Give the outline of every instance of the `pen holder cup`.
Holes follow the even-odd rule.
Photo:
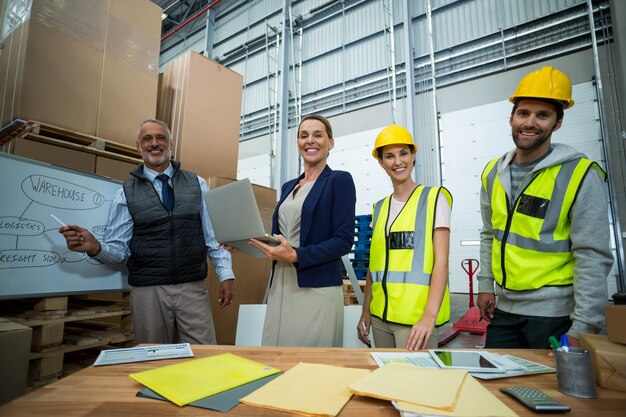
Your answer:
[[[577,348],[570,348],[569,352],[555,350],[556,368],[556,373],[558,386],[558,390],[563,393],[571,396],[583,398],[597,398],[597,392],[592,362],[592,357],[591,352]]]

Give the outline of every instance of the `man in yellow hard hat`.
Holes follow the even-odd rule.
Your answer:
[[[478,276],[479,286],[478,305],[482,318],[490,321],[486,341],[486,348],[548,348],[548,337],[566,335],[570,345],[577,346],[580,332],[597,333],[605,329],[604,306],[607,301],[607,278],[613,263],[609,237],[608,202],[605,185],[606,175],[598,165],[566,144],[551,144],[551,136],[563,123],[563,111],[573,106],[571,82],[565,74],[552,67],[546,66],[525,76],[509,99],[514,105],[509,119],[515,149],[488,163],[482,174],[481,209],[483,224],[481,235],[481,269]]]

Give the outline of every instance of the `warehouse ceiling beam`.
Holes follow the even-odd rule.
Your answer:
[[[167,34],[161,38],[161,42],[165,41],[168,38],[177,32],[182,29],[197,18],[202,15],[215,5],[219,4],[222,0],[215,0],[209,4],[196,13],[181,24],[173,29]]]

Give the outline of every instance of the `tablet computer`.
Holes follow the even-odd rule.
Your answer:
[[[443,369],[449,368],[458,369],[464,369],[473,372],[503,372],[504,370],[500,365],[490,358],[488,352],[455,350],[429,349],[429,352],[438,365]]]

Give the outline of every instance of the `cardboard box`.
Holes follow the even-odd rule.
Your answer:
[[[0,97],[3,109],[0,122],[2,127],[16,117],[36,120],[90,135],[100,135],[106,139],[135,143],[138,123],[145,118],[154,117],[158,76],[158,59],[161,23],[159,7],[147,0],[85,0],[78,2],[70,2],[51,0],[39,0],[32,3],[29,19],[10,34],[3,42],[3,49],[0,59]]]
[[[96,157],[94,154],[89,153],[67,148],[24,139],[14,140],[13,154],[19,156],[68,168],[92,174],[94,173]]]
[[[243,76],[193,51],[189,51],[173,60],[165,66],[159,99],[157,117],[167,123],[171,128],[174,140],[173,158],[181,162],[183,168],[192,171],[205,178],[215,176],[235,178],[237,174],[238,151],[243,83]]]
[[[120,143],[136,146],[138,128],[141,122],[150,118],[154,118],[157,99],[162,9],[151,1],[109,0],[109,4],[104,41],[103,66],[99,97],[99,109],[96,130],[96,136]]]
[[[271,261],[257,258],[241,253],[232,254],[233,270],[235,277],[235,296],[232,304],[225,308],[221,308],[218,303],[219,287],[219,282],[210,262],[209,263],[209,272],[206,282],[209,292],[217,339],[218,344],[235,344],[236,332],[239,309],[240,304],[261,304],[266,291],[271,271]],[[266,230],[271,230],[271,218],[276,202],[276,190],[266,187],[253,184],[253,190]],[[207,181],[211,189],[236,181],[230,178],[210,177]]]
[[[37,120],[93,135],[95,130],[98,108],[98,94],[100,86],[107,4],[99,0],[86,0],[76,4],[51,0],[40,0],[32,3],[30,18],[26,23],[16,29],[4,42],[4,48],[19,55],[8,59],[13,66],[0,68],[0,90],[4,99],[3,108],[12,109],[2,113],[2,126],[15,117]]]
[[[608,336],[583,333],[580,336],[579,342],[581,347],[592,352],[594,371],[597,384],[603,388],[621,391],[626,391],[626,346],[610,342],[607,337]]]
[[[140,162],[134,163],[128,162],[121,160],[98,155],[95,162],[95,174],[115,179],[120,181],[124,181],[130,177],[130,172],[135,169]]]
[[[239,308],[240,304],[261,304],[267,287],[271,270],[271,261],[257,258],[241,253],[232,254],[233,270],[235,277],[235,296],[233,302],[223,309],[218,303],[219,287],[219,282],[210,262],[209,263],[209,272],[206,282],[209,292],[216,333],[217,343],[221,345],[235,345],[235,340]]]
[[[31,343],[32,329],[28,327],[0,318],[0,405],[5,403],[24,394],[27,381],[30,349]]]
[[[618,305],[608,304],[605,308],[605,312],[607,327],[608,338],[610,342],[626,344],[626,305]]]

